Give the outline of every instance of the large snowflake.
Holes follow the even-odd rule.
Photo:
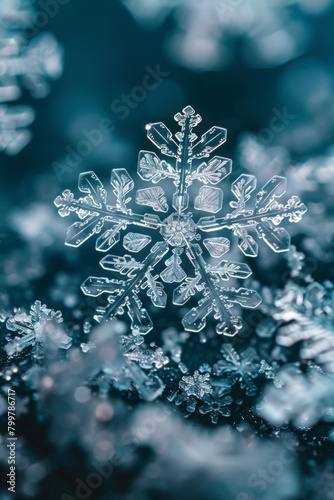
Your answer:
[[[282,205],[277,200],[286,192],[286,178],[273,176],[253,198],[256,187],[256,177],[242,174],[232,184],[231,189],[236,200],[229,203],[233,211],[222,216],[211,215],[195,221],[192,212],[187,211],[190,199],[188,190],[193,183],[201,184],[193,204],[194,211],[216,214],[223,209],[223,190],[218,186],[232,171],[231,159],[218,156],[203,161],[226,140],[226,128],[212,127],[198,139],[193,130],[202,120],[189,105],[174,117],[181,129],[175,135],[161,122],[146,126],[148,137],[169,160],[161,160],[154,152],[144,151],[139,152],[138,173],[143,181],[151,182],[153,186],[137,190],[135,200],[137,204],[146,206],[165,215],[161,218],[153,213],[137,214],[127,207],[131,199],[128,194],[134,189],[134,182],[126,169],[113,169],[111,175],[111,183],[115,200],[114,205],[108,205],[106,189],[94,172],[81,173],[79,177],[79,189],[85,196],[76,199],[71,191],[66,190],[54,202],[63,217],[75,212],[80,219],[68,228],[65,244],[77,247],[97,233],[96,250],[106,252],[121,240],[121,231],[132,226],[142,228],[143,232],[127,232],[123,238],[123,245],[126,251],[137,254],[151,243],[152,239],[148,233],[153,229],[160,233],[162,241],[154,244],[144,258],[136,260],[132,255],[107,255],[99,262],[104,270],[115,272],[122,278],[88,277],[81,286],[86,295],[97,297],[108,293],[108,304],[96,307],[95,319],[101,321],[123,314],[126,307],[132,322],[131,327],[135,335],[146,334],[153,328],[153,323],[140,298],[143,289],[156,307],[166,307],[167,297],[163,283],[180,283],[173,291],[173,304],[182,306],[196,293],[199,297],[198,303],[183,317],[182,324],[186,331],[198,332],[205,327],[207,317],[211,312],[218,321],[216,333],[234,336],[242,326],[241,317],[233,314],[231,309],[235,303],[246,308],[255,308],[262,301],[257,291],[225,285],[229,279],[246,279],[252,274],[248,264],[221,259],[217,261],[230,250],[230,240],[220,234],[229,231],[238,238],[238,246],[245,256],[254,257],[258,255],[258,245],[253,236],[261,239],[275,252],[288,251],[291,238],[284,228],[278,226],[286,216],[290,222],[298,222],[307,209],[295,195]],[[176,189],[169,206],[166,194],[159,184],[163,181],[173,183]],[[187,259],[191,264],[195,273],[188,277],[182,262]],[[207,233],[214,232],[213,237],[205,238],[200,246],[201,232]],[[165,267],[159,274],[155,269],[164,258]],[[210,263],[205,260],[205,251],[211,256]]]

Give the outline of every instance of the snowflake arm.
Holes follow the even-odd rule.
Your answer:
[[[176,164],[175,169],[166,162],[161,160],[153,153],[145,151],[139,153],[138,174],[145,180],[150,180],[155,183],[168,177],[172,178],[177,189],[173,197],[173,207],[179,214],[188,208],[189,201],[188,188],[196,179],[204,183],[217,184],[231,172],[231,160],[219,157],[213,158],[208,164],[202,163],[198,168],[196,172],[192,173],[192,164],[194,160],[209,156],[211,152],[226,141],[226,129],[219,127],[213,127],[201,136],[200,140],[196,142],[197,136],[193,132],[193,128],[201,122],[201,116],[197,115],[191,106],[187,106],[182,113],[176,113],[175,118],[182,130],[175,135],[175,140],[167,127],[161,122],[148,125],[147,130],[148,138],[161,150],[162,154],[176,158]]]
[[[96,311],[95,319],[100,322],[104,319],[109,319],[124,312],[124,306],[127,306],[129,315],[132,321],[131,326],[134,334],[147,334],[153,327],[152,322],[146,310],[142,306],[141,302],[137,296],[141,288],[147,288],[150,297],[153,303],[159,303],[162,308],[165,301],[165,296],[161,284],[159,285],[150,273],[167,252],[169,248],[165,242],[155,244],[150,253],[142,263],[138,262],[130,256],[119,257],[115,256],[107,256],[99,262],[103,268],[108,270],[115,271],[130,277],[127,281],[102,278],[90,277],[82,284],[82,290],[86,295],[97,296],[107,292],[110,296],[108,300],[109,304],[105,307],[98,307]]]
[[[149,349],[142,349],[135,340],[139,338],[141,343],[145,340],[140,336],[137,337],[133,336],[125,336],[120,340],[123,346],[124,352],[124,356],[128,359],[134,362],[137,362],[140,368],[148,370],[159,369],[169,363],[169,358],[164,355],[163,349],[154,345]]]
[[[242,174],[232,185],[232,191],[238,201],[236,202],[231,202],[231,207],[235,209],[232,213],[220,218],[216,218],[213,216],[201,219],[198,225],[199,229],[206,232],[222,230],[226,228],[233,230],[235,234],[239,236],[238,246],[245,255],[255,257],[258,252],[258,246],[252,237],[248,233],[248,228],[255,227],[258,238],[263,239],[271,249],[277,252],[288,251],[290,246],[290,236],[284,228],[277,227],[284,218],[288,217],[290,222],[298,222],[307,209],[297,196],[291,197],[285,205],[277,203],[276,199],[282,196],[286,190],[286,183],[287,179],[279,176],[272,177],[265,185],[257,195],[254,209],[247,209],[247,202],[250,200],[252,191],[256,189],[256,179],[254,176]]]
[[[167,178],[170,178],[177,181],[179,176],[173,167],[168,163],[164,160],[160,160],[156,154],[152,152],[148,151],[142,151],[139,153],[138,166],[138,175],[145,181],[150,181],[155,184]]]
[[[158,228],[161,224],[159,217],[147,214],[143,215],[134,214],[125,208],[130,198],[125,199],[125,195],[133,188],[133,182],[126,169],[118,169],[117,174],[112,170],[111,183],[114,187],[113,191],[116,197],[116,207],[108,206],[106,200],[106,192],[101,182],[94,172],[86,172],[79,175],[79,190],[84,193],[89,193],[84,198],[75,199],[71,191],[65,190],[62,196],[58,196],[54,202],[59,212],[62,217],[68,216],[72,212],[76,212],[78,216],[84,222],[76,222],[69,227],[66,236],[65,244],[71,246],[78,247],[92,236],[101,232],[105,222],[112,222],[112,229],[108,229],[99,236],[96,242],[96,250],[106,252],[120,240],[120,231],[125,228],[130,224],[135,224],[140,226]]]
[[[262,301],[257,292],[241,288],[237,290],[233,288],[225,288],[219,285],[220,279],[217,280],[217,274],[221,280],[227,280],[231,277],[245,279],[251,275],[251,270],[246,264],[223,261],[215,267],[206,264],[202,256],[201,248],[196,243],[189,246],[187,253],[196,270],[197,277],[185,286],[182,285],[174,291],[174,300],[179,302],[182,300],[187,301],[195,291],[199,289],[203,291],[204,297],[199,301],[198,305],[186,314],[182,321],[182,323],[186,330],[198,332],[204,328],[206,324],[206,316],[213,311],[215,317],[219,322],[216,328],[217,333],[223,333],[228,336],[235,336],[242,325],[241,318],[230,313],[230,309],[233,303],[239,303],[242,307],[254,308]]]

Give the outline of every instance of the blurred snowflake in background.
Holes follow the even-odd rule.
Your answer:
[[[4,151],[9,155],[16,155],[31,141],[31,133],[28,127],[34,120],[35,114],[32,106],[22,105],[15,106],[8,104],[21,98],[23,88],[28,90],[33,98],[45,98],[49,93],[50,89],[49,80],[55,80],[61,76],[63,65],[63,49],[51,33],[42,33],[33,38],[30,37],[28,29],[33,25],[34,13],[33,0],[0,0],[0,6],[0,151]]]
[[[308,48],[311,35],[307,20],[307,16],[315,16],[325,12],[332,4],[332,0],[324,0],[317,2],[309,0],[151,0],[121,0],[140,25],[146,28],[157,28],[172,14],[175,26],[168,35],[165,48],[170,57],[178,64],[197,71],[216,70],[225,67],[234,59],[235,47],[240,42],[242,55],[247,62],[256,67],[275,67],[301,55]]]

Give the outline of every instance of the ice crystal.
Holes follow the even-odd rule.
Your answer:
[[[92,372],[97,378],[97,384],[102,394],[108,392],[110,385],[121,391],[137,390],[141,398],[147,401],[152,401],[162,394],[165,386],[161,379],[155,373],[156,369],[161,367],[168,363],[168,358],[162,356],[161,350],[152,348],[151,350],[143,349],[142,346],[144,339],[124,334],[125,327],[124,323],[118,322],[114,322],[110,325],[106,324],[95,328],[91,337],[93,346],[85,345],[82,349],[86,354],[86,361],[91,367]]]
[[[199,372],[202,373],[212,373],[212,368],[210,364],[208,363],[203,363],[199,368]]]
[[[301,359],[305,361],[312,360],[322,367],[325,372],[330,373],[334,373],[334,287],[332,283],[326,281],[324,285],[315,282],[310,284],[305,288],[289,282],[283,291],[278,292],[272,316],[278,322],[277,325],[278,332],[276,341],[280,345],[289,347],[302,341],[300,353]]]
[[[101,393],[106,393],[109,389],[112,386],[121,391],[132,391],[136,389],[141,397],[147,401],[151,401],[160,396],[165,387],[162,381],[155,373],[158,369],[160,369],[169,363],[169,358],[164,355],[162,349],[151,343],[149,350],[144,343],[144,338],[141,336],[125,335],[126,327],[124,323],[118,322],[113,322],[111,330],[105,329],[94,331],[92,338],[97,340],[81,344],[81,349],[83,353],[90,353],[95,352],[90,360],[95,360],[95,369],[97,377],[97,384]],[[114,353],[110,362],[104,363],[102,349],[111,334]]]
[[[150,345],[151,349],[143,349],[142,345],[144,341],[144,338],[140,336],[135,337],[131,335],[121,337],[121,343],[123,347],[125,357],[132,361],[137,362],[140,367],[144,369],[161,368],[169,362],[169,358],[165,356],[162,348],[157,346],[153,343]]]
[[[14,1],[0,0],[0,63],[1,67],[0,82],[0,106],[0,151],[4,151],[11,156],[20,152],[29,142],[31,138],[31,133],[28,127],[33,121],[35,117],[34,110],[29,106],[15,106],[4,104],[18,100],[22,93],[22,88],[27,89],[34,98],[42,98],[47,96],[50,89],[49,80],[54,80],[59,78],[62,72],[62,48],[54,36],[49,33],[42,33],[31,39],[25,31],[32,25],[34,12],[33,3],[22,0]]]
[[[184,392],[188,396],[195,396],[199,398],[199,399],[203,398],[204,394],[210,394],[212,391],[212,389],[209,382],[210,378],[209,374],[202,375],[196,370],[193,376],[183,377],[180,383],[180,387]]]
[[[2,91],[3,95],[7,94],[6,100],[13,100],[15,90],[15,96],[19,96],[21,82],[30,92],[33,98],[42,98],[48,95],[50,89],[48,81],[59,77],[62,70],[62,51],[60,45],[52,35],[48,33],[42,34],[22,46],[22,40],[8,39],[8,47],[2,49],[1,56],[1,62],[4,70],[1,76],[2,80]],[[11,89],[12,94],[8,98],[9,89]]]
[[[162,282],[178,284],[173,293],[173,304],[182,306],[197,293],[201,294],[198,304],[183,317],[182,324],[186,331],[199,332],[206,326],[206,318],[211,312],[218,321],[216,333],[235,336],[242,326],[242,318],[232,314],[231,308],[236,304],[246,308],[256,308],[261,301],[259,294],[244,287],[237,288],[223,284],[231,279],[246,279],[253,273],[247,264],[224,259],[208,263],[199,242],[202,233],[213,233],[214,237],[204,239],[203,244],[212,259],[220,258],[230,250],[230,239],[218,235],[222,231],[231,231],[238,239],[238,246],[244,255],[254,257],[258,255],[258,244],[248,230],[254,230],[258,238],[263,241],[275,252],[288,251],[290,244],[290,235],[280,224],[286,217],[291,222],[298,222],[307,209],[295,195],[284,204],[277,201],[286,191],[286,178],[273,176],[252,199],[256,186],[256,177],[242,173],[230,186],[236,200],[231,202],[232,211],[223,216],[203,217],[196,221],[192,211],[187,211],[194,186],[201,185],[194,199],[195,212],[217,213],[222,209],[223,201],[222,181],[231,173],[232,163],[230,159],[218,156],[209,159],[211,153],[226,141],[226,129],[214,126],[198,138],[193,130],[202,120],[189,105],[174,117],[181,130],[174,135],[161,121],[146,126],[148,137],[168,160],[161,160],[154,152],[144,151],[139,152],[138,173],[142,180],[150,182],[155,186],[137,190],[135,202],[167,215],[161,218],[153,213],[137,214],[127,207],[131,199],[129,194],[136,185],[127,170],[122,168],[112,170],[111,183],[115,200],[112,206],[107,198],[107,192],[95,172],[86,172],[79,175],[79,189],[84,196],[76,199],[70,190],[66,190],[54,200],[62,218],[75,212],[80,220],[69,227],[65,241],[67,245],[78,247],[94,235],[98,235],[96,242],[96,250],[107,253],[121,238],[121,231],[132,225],[143,229],[144,233],[127,233],[123,239],[123,247],[130,252],[139,253],[150,244],[151,239],[146,233],[151,230],[159,232],[163,241],[155,243],[142,259],[129,255],[106,255],[99,263],[104,270],[118,273],[122,279],[90,276],[82,285],[83,294],[95,297],[108,294],[108,305],[96,307],[95,320],[101,321],[124,313],[125,307],[131,319],[131,327],[134,335],[145,335],[153,329],[153,323],[139,296],[143,289],[156,307],[166,307],[167,296]],[[176,189],[169,207],[169,200],[161,186],[155,185],[163,181],[173,183]],[[196,273],[189,277],[184,269],[187,258]],[[159,272],[157,267],[163,262],[166,268]]]
[[[199,407],[199,412],[202,414],[209,414],[212,423],[217,425],[220,416],[227,417],[231,416],[231,411],[227,406],[231,405],[233,401],[233,397],[225,395],[230,391],[230,386],[226,385],[218,386],[213,387],[213,391],[209,394],[205,394],[203,398],[204,405]]]
[[[200,374],[199,371],[195,371],[193,376],[183,376],[179,384],[181,391],[177,396],[174,404],[179,405],[186,401],[187,411],[191,413],[195,411],[198,399],[203,399],[204,395],[209,395],[214,391],[210,383],[210,374],[206,373],[204,374]]]
[[[256,393],[257,388],[253,380],[255,378],[259,375],[259,367],[260,367],[255,349],[251,348],[247,348],[244,352],[238,354],[231,344],[223,344],[221,351],[223,358],[216,363],[214,369],[215,374],[219,377],[223,376],[226,377],[231,384],[238,382],[240,382],[240,387],[245,388],[247,396],[252,396]]]
[[[20,309],[12,316],[7,319],[6,324],[7,329],[11,332],[15,332],[15,337],[5,345],[5,349],[8,356],[12,356],[23,351],[26,347],[33,346],[32,354],[35,359],[41,359],[43,356],[43,344],[45,336],[45,326],[48,322],[63,323],[62,313],[51,309],[37,300],[30,308],[29,315]],[[55,331],[54,343],[60,348],[67,349],[72,346],[72,339],[61,331]]]

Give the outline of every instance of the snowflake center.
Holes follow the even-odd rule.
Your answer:
[[[166,218],[161,227],[160,232],[163,238],[172,246],[178,246],[176,247],[185,246],[188,241],[189,242],[196,238],[196,232],[197,228],[192,218],[192,213],[184,214],[173,213],[168,217]]]

